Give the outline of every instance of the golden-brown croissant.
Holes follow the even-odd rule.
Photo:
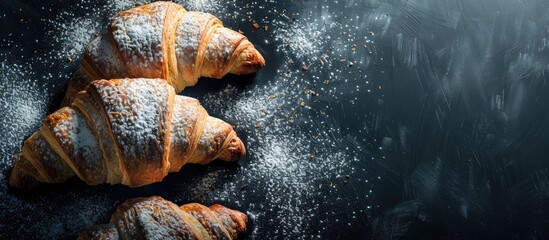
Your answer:
[[[187,86],[195,85],[199,77],[221,78],[228,73],[239,74],[250,74],[256,72],[265,65],[264,58],[247,39],[244,35],[224,27],[219,19],[207,13],[187,11],[180,5],[170,2],[159,1],[121,12],[113,18],[107,32],[93,40],[85,49],[84,57],[81,62],[81,67],[73,76],[69,84],[64,101],[65,105],[71,102],[72,98],[90,82],[96,79],[137,78],[157,78],[166,79],[175,89],[176,93],[180,92]]]
[[[38,182],[54,183],[63,181],[75,175],[90,185],[103,183],[120,184],[131,186],[140,186],[160,181],[170,172],[177,172],[186,163],[205,164],[216,158],[227,161],[235,161],[243,157],[246,152],[243,143],[237,136],[232,126],[221,120],[211,117],[196,99],[175,95],[174,89],[162,79],[131,79],[98,80],[91,83],[86,89],[78,94],[70,107],[65,107],[47,116],[40,129],[25,141],[22,152],[16,161],[10,177],[9,184],[14,187],[30,186]]]
[[[81,234],[78,239],[80,240],[133,239],[236,239],[241,236],[246,232],[246,227],[247,217],[244,213],[230,209],[218,204],[215,204],[209,207],[195,203],[186,204],[179,207],[173,203],[156,196],[151,197],[131,199],[120,205],[112,216],[109,224],[96,226],[96,227]]]

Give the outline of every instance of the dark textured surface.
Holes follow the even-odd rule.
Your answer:
[[[97,33],[103,30],[114,13],[134,5],[132,1],[0,1],[0,136],[1,148],[0,238],[71,238],[95,224],[107,221],[117,205],[130,197],[158,195],[180,204],[196,200],[204,204],[221,203],[250,215],[248,238],[259,239],[273,238],[384,239],[547,239],[549,226],[549,90],[546,73],[549,66],[549,2],[539,0],[460,0],[316,1],[178,1],[188,8],[214,13],[230,28],[242,30],[265,56],[267,66],[251,79],[231,76],[222,81],[206,79],[181,94],[197,97],[211,114],[235,124],[248,149],[248,156],[236,165],[216,163],[209,166],[188,166],[180,173],[170,175],[161,183],[139,188],[103,185],[91,187],[74,178],[64,184],[42,185],[31,191],[16,191],[7,188],[12,155],[19,151],[23,139],[38,128],[45,114],[54,110],[61,98],[69,75],[76,70],[83,46]],[[254,20],[262,27],[258,30],[251,28]]]

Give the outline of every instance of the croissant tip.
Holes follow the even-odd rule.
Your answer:
[[[237,210],[232,210],[235,215],[236,215],[246,223],[248,222],[248,216],[244,213]]]
[[[14,167],[11,174],[9,179],[8,182],[9,187],[17,189],[30,189],[34,187],[39,183],[37,180],[21,171],[20,168]]]
[[[219,157],[220,160],[232,162],[237,161],[243,158],[246,154],[246,150],[243,142],[239,138],[235,136],[235,137],[231,139],[229,145]]]
[[[258,50],[250,44],[249,47],[242,51],[239,56],[239,60],[231,72],[231,73],[241,75],[247,75],[252,74],[258,71],[266,65],[264,58]]]
[[[248,56],[247,60],[243,63],[243,66],[250,70],[250,73],[256,72],[265,66],[265,60],[263,56],[254,48]]]

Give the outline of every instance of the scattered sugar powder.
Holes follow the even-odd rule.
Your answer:
[[[314,60],[318,61],[322,57],[326,57],[327,48],[326,42],[331,39],[330,34],[327,32],[337,24],[332,22],[329,16],[324,16],[325,22],[312,21],[310,22],[296,22],[286,18],[277,19],[273,21],[273,31],[276,41],[280,42],[277,46],[277,50],[285,52],[290,51],[294,57],[301,59]]]
[[[218,180],[220,172],[211,172],[190,189],[193,195],[208,195],[204,197],[228,201],[238,199],[250,205],[240,207],[253,215],[258,228],[253,230],[261,233],[255,237],[261,237],[269,229],[261,229],[262,226],[278,226],[280,236],[307,237],[299,235],[305,232],[310,232],[316,223],[310,221],[319,214],[316,210],[321,206],[326,207],[331,204],[322,202],[330,196],[337,195],[338,189],[334,187],[339,184],[345,175],[353,174],[350,164],[357,160],[350,152],[337,147],[338,130],[329,126],[313,126],[307,116],[299,114],[303,121],[299,123],[290,119],[294,115],[276,110],[282,108],[287,109],[289,104],[294,104],[292,93],[276,98],[268,98],[278,93],[281,93],[275,82],[272,86],[259,89],[251,89],[245,93],[240,93],[235,87],[229,86],[221,91],[201,97],[202,104],[208,109],[221,109],[220,115],[228,122],[236,125],[241,134],[244,128],[247,132],[246,144],[250,162],[244,164],[233,181],[225,183],[213,193],[209,192]],[[238,189],[248,185],[254,191],[243,194]],[[252,203],[257,198],[266,200],[261,203]],[[237,99],[231,96],[241,95]],[[325,229],[316,229],[320,233]]]
[[[111,16],[113,16],[116,14],[121,11],[127,10],[136,6],[141,3],[145,3],[143,1],[135,0],[117,0],[115,1],[108,1],[107,6],[107,7],[111,9],[110,12],[112,13]]]
[[[52,23],[58,30],[58,34],[55,38],[61,40],[60,45],[61,46],[60,53],[65,55],[63,56],[69,57],[78,53],[82,53],[84,51],[84,47],[91,42],[102,29],[104,27],[101,23],[101,21],[96,21],[95,19],[82,17],[77,17],[65,23],[60,23],[52,21]]]
[[[2,139],[0,143],[0,209],[3,219],[0,223],[0,238],[5,239],[12,238],[22,232],[31,233],[42,238],[55,238],[68,234],[75,234],[74,231],[82,231],[82,225],[73,225],[75,221],[90,225],[107,212],[109,208],[97,207],[99,203],[106,199],[104,194],[98,193],[94,198],[84,199],[75,196],[65,195],[64,197],[70,202],[78,201],[78,204],[67,204],[51,202],[59,196],[53,196],[46,193],[42,196],[28,199],[23,198],[19,195],[7,191],[9,173],[12,167],[12,159],[15,154],[21,151],[22,143],[30,134],[38,129],[45,117],[49,102],[52,98],[50,89],[40,83],[31,65],[0,62],[0,107],[2,114],[0,118],[0,135]],[[37,220],[37,215],[45,216]]]
[[[370,43],[366,36],[356,36],[352,31],[356,27],[350,27],[336,20],[331,9],[324,6],[321,10],[309,5],[310,11],[271,11],[277,16],[260,22],[269,25],[269,33],[265,40],[265,44],[275,43],[275,50],[280,58],[284,59],[275,76],[265,76],[260,72],[254,84],[243,89],[232,86],[205,95],[201,92],[193,95],[192,90],[182,93],[197,97],[211,114],[237,126],[236,130],[245,140],[248,155],[236,173],[225,173],[232,170],[218,170],[210,172],[186,190],[199,199],[213,199],[231,203],[244,209],[255,225],[250,234],[254,238],[279,237],[306,239],[321,236],[331,231],[340,230],[337,226],[347,226],[373,208],[372,203],[363,196],[352,196],[357,193],[348,189],[358,187],[347,185],[350,179],[364,189],[371,189],[371,182],[360,161],[364,161],[367,151],[357,139],[361,132],[349,135],[349,129],[336,120],[340,116],[333,116],[346,105],[351,106],[364,99],[364,95],[375,99],[380,89],[369,89],[363,94],[357,84],[367,78],[362,67],[368,65],[368,49],[362,46],[366,43]],[[357,119],[364,121],[365,115],[356,115]],[[227,175],[234,175],[228,180],[223,179]],[[308,71],[302,70],[302,66],[308,66]],[[372,194],[372,190],[362,190]]]
[[[27,137],[39,127],[46,113],[46,109],[51,95],[48,88],[44,88],[36,79],[31,65],[26,65],[10,64],[6,62],[0,62],[0,94],[0,105],[2,116],[0,119],[0,135],[4,140],[0,141],[0,153],[2,170],[11,167],[12,157],[21,150],[23,140]]]
[[[369,51],[376,51],[365,36],[355,35],[357,23],[336,14],[339,3],[331,1],[306,2],[306,7],[289,2],[279,7],[275,1],[268,0],[239,3],[235,1],[176,0],[188,10],[209,12],[223,20],[227,27],[242,30],[266,57],[268,67],[258,73],[256,81],[244,87],[225,86],[222,90],[208,89],[193,93],[193,88],[187,88],[183,94],[198,98],[211,115],[237,126],[236,130],[246,145],[248,156],[235,167],[214,164],[197,170],[197,175],[173,174],[164,182],[136,189],[104,185],[89,187],[78,181],[43,188],[38,195],[28,198],[7,191],[7,179],[11,165],[11,156],[19,150],[24,139],[39,127],[50,103],[63,89],[65,83],[56,85],[56,91],[52,91],[49,85],[39,84],[35,79],[53,84],[61,79],[66,79],[78,66],[77,61],[67,63],[67,56],[79,61],[85,44],[106,28],[112,15],[135,6],[138,1],[129,0],[109,1],[95,1],[87,0],[61,12],[62,17],[51,22],[52,29],[45,37],[52,46],[44,59],[27,59],[24,64],[17,65],[3,61],[1,68],[0,92],[2,113],[10,117],[0,117],[2,162],[0,202],[0,212],[10,223],[0,222],[4,238],[40,236],[47,238],[63,238],[74,237],[81,231],[94,224],[107,222],[117,205],[130,197],[160,195],[179,204],[195,201],[206,204],[223,203],[248,214],[252,224],[249,229],[252,238],[312,238],[355,222],[371,205],[362,193],[367,192],[376,176],[369,178],[359,161],[364,161],[366,151],[356,139],[365,134],[342,124],[336,115],[355,104],[372,100],[382,93],[381,88],[366,76],[364,69],[368,63]],[[37,75],[33,66],[52,66],[48,73]],[[269,27],[268,31],[251,28],[252,20]],[[346,112],[347,118],[354,117],[363,122],[365,117]],[[345,182],[348,174],[352,179],[347,186]],[[308,66],[308,71],[303,71],[302,66]]]
[[[191,11],[198,11],[210,13],[215,14],[221,11],[223,7],[224,6],[228,4],[222,4],[220,0],[176,0],[173,2],[175,2],[183,6],[186,10]]]

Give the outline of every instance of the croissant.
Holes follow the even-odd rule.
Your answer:
[[[111,24],[106,33],[94,39],[85,49],[84,57],[81,62],[81,68],[75,73],[70,81],[64,101],[65,105],[70,103],[74,96],[92,81],[96,79],[137,78],[157,78],[166,79],[175,89],[176,93],[180,92],[187,86],[194,86],[197,82],[199,77],[221,78],[228,73],[239,74],[250,74],[256,72],[265,65],[264,58],[244,35],[224,27],[219,19],[207,13],[188,11],[176,3],[159,1],[134,8],[121,12],[113,18]]]
[[[47,116],[40,129],[24,142],[22,153],[18,155],[8,183],[14,187],[28,187],[40,182],[50,183],[61,182],[75,175],[90,185],[103,183],[122,184],[134,187],[160,181],[170,172],[178,172],[185,163],[206,164],[217,158],[226,161],[235,161],[243,157],[246,153],[243,143],[237,136],[232,126],[221,120],[211,117],[196,99],[175,95],[174,88],[161,79],[139,79],[96,80],[92,82],[86,89],[78,94],[70,107],[65,107]]]
[[[96,226],[96,227],[81,234],[77,239],[84,240],[92,239],[96,240],[117,239],[236,239],[241,236],[246,232],[246,228],[247,216],[243,213],[230,209],[218,204],[215,204],[209,207],[195,203],[186,204],[179,207],[173,203],[154,195],[153,197],[130,199],[118,207],[112,216],[109,224]]]

